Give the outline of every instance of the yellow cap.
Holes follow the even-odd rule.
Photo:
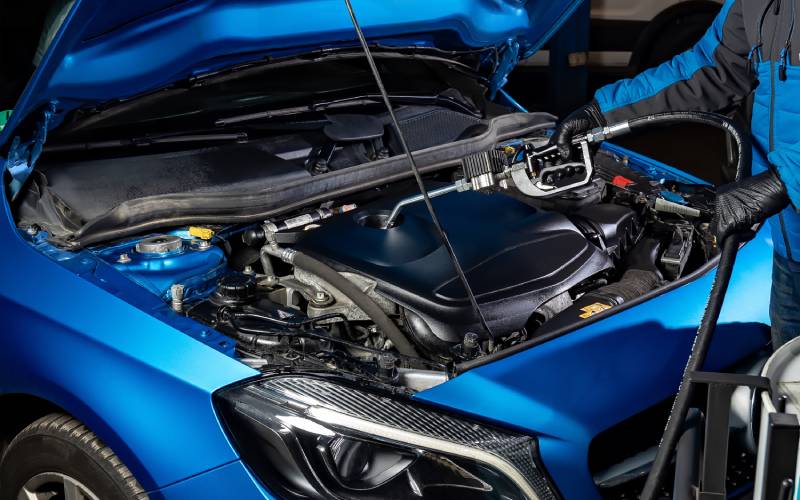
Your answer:
[[[215,234],[213,230],[208,228],[196,226],[190,226],[188,231],[191,236],[199,238],[203,240],[208,240],[212,239]]]

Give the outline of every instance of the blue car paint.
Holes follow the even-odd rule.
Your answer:
[[[76,253],[60,251],[38,238],[28,241],[15,229],[8,204],[4,201],[0,223],[0,313],[4,319],[0,337],[0,394],[29,394],[53,402],[81,420],[115,450],[154,498],[270,498],[267,492],[239,460],[213,410],[211,394],[219,388],[258,374],[235,359],[232,340],[191,320],[174,314],[159,297],[135,284],[97,254],[86,250]],[[597,496],[585,462],[589,443],[596,434],[673,393],[712,278],[712,273],[677,289],[564,336],[474,370],[416,396],[418,400],[538,435],[545,466],[567,498],[592,498]],[[68,109],[147,91],[173,81],[268,55],[283,55],[313,48],[352,45],[352,32],[341,0],[254,1],[186,1],[144,0],[124,3],[79,0],[19,101],[11,120],[0,135],[0,146],[8,143],[28,114],[51,101],[57,107],[51,125],[57,125]],[[538,47],[574,9],[578,1],[530,1],[526,11],[517,0],[457,0],[438,2],[415,0],[377,2],[355,1],[356,8],[369,38],[390,45],[507,47],[510,41],[522,42],[525,55]],[[722,317],[721,335],[712,352],[709,369],[729,364],[762,345],[765,340],[771,244],[764,231],[742,250]],[[687,179],[684,173],[630,154],[644,168]],[[334,8],[333,16],[306,16]]]
[[[270,493],[241,461],[233,462],[159,490],[150,492],[150,500],[183,500],[216,499],[256,500],[270,499],[278,499]]]
[[[13,347],[0,352],[0,392],[25,392],[54,402],[85,422],[113,448],[148,488],[166,485],[236,459],[211,408],[210,395],[215,389],[258,373],[233,360],[232,340],[172,313],[160,299],[125,278],[113,266],[87,250],[75,254],[56,249],[43,241],[25,242],[12,226],[7,204],[3,205],[7,223],[0,230],[0,269],[6,278],[0,286],[0,309],[9,320],[2,332],[2,343]],[[544,464],[567,498],[591,498],[596,492],[585,464],[589,442],[597,433],[673,393],[712,276],[712,272],[695,281],[580,330],[464,374],[443,385],[417,395],[417,399],[538,435]],[[722,342],[712,350],[713,368],[729,364],[764,344],[772,247],[764,230],[742,250],[723,314]],[[191,498],[189,482],[164,491],[168,498]],[[204,480],[219,476],[218,489],[230,480],[238,488],[244,480],[210,473]],[[70,353],[66,359],[54,353]]]
[[[131,469],[146,489],[154,489],[239,459],[222,430],[212,406],[211,393],[221,387],[257,374],[231,357],[233,343],[216,333],[208,334],[208,343],[203,343],[203,330],[192,330],[187,323],[195,323],[170,312],[163,302],[87,252],[73,254],[51,251],[49,256],[37,252],[15,229],[8,204],[3,201],[0,236],[0,313],[3,319],[0,340],[0,394],[27,394],[52,402],[84,422],[108,444]]]
[[[140,2],[110,2],[99,0],[77,0],[16,106],[9,122],[0,134],[0,145],[7,143],[17,126],[33,111],[51,101],[58,101],[58,114],[52,122],[57,125],[66,112],[77,107],[136,95],[163,87],[173,82],[215,71],[239,63],[323,48],[356,46],[356,37],[343,0],[189,0],[147,0]],[[519,44],[519,56],[524,57],[539,49],[576,8],[581,0],[439,0],[352,0],[366,36],[373,42],[386,45],[421,46],[460,50],[494,47],[501,52],[515,43]],[[502,67],[509,72],[517,62],[515,57]],[[502,84],[506,75],[499,75],[495,78]],[[493,67],[496,61],[485,61]]]
[[[121,456],[148,490],[162,487],[153,498],[198,498],[198,492],[231,488],[244,498],[269,496],[237,460],[213,412],[209,396],[214,390],[257,373],[233,359],[233,341],[184,317],[173,314],[162,300],[129,280],[101,257],[87,250],[76,253],[55,249],[40,236],[28,243],[12,226],[7,204],[3,204],[7,222],[0,230],[0,270],[9,278],[0,285],[0,308],[9,319],[0,340],[13,348],[0,352],[0,392],[25,392],[54,402],[85,422]],[[599,432],[672,394],[714,273],[709,273],[693,282],[572,333],[472,371],[416,396],[419,400],[539,436],[544,465],[567,498],[591,498],[597,495],[585,464],[589,442]],[[722,337],[712,350],[712,368],[728,365],[763,345],[766,338],[768,288],[772,246],[764,230],[741,251],[722,318]],[[53,353],[70,353],[65,360]]]
[[[675,393],[714,275],[712,271],[698,279],[629,309],[616,313],[612,309],[595,323],[501,360],[469,371],[446,383],[416,395],[416,399],[527,432],[538,436],[543,463],[566,498],[599,498],[586,462],[591,441],[599,433]],[[764,229],[740,251],[706,369],[712,370],[728,366],[768,343],[770,278],[773,249],[768,230]]]
[[[212,245],[208,248],[200,249],[199,240],[189,237],[184,239],[181,248],[164,255],[139,253],[135,249],[139,239],[124,242],[97,250],[97,255],[135,282],[163,299],[171,299],[170,288],[172,284],[179,283],[185,286],[184,299],[190,301],[206,296],[212,291],[217,282],[227,271],[227,264],[223,251],[217,246]],[[119,258],[123,255],[127,256],[124,261]]]

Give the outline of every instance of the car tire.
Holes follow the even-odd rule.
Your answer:
[[[53,413],[39,419],[26,427],[10,443],[0,461],[0,499],[23,499],[50,498],[50,492],[70,498],[64,491],[69,488],[81,492],[83,498],[107,500],[143,500],[149,497],[130,471],[113,452],[98,437],[79,421],[64,413]]]

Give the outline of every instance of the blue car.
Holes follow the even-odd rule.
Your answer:
[[[576,151],[576,161],[557,164],[540,155],[555,117],[522,109],[502,88],[516,62],[538,50],[579,5],[577,0],[352,0],[400,127],[393,126],[343,0],[143,0],[133,2],[61,1],[52,38],[0,135],[4,195],[0,231],[0,499],[19,499],[495,498],[582,499],[613,497],[634,487],[648,469],[711,285],[719,253],[704,217],[713,207],[713,186],[696,177],[610,144]],[[772,243],[764,230],[742,248],[706,368],[735,369],[766,346]],[[412,150],[423,184],[470,287],[465,286],[422,199],[402,146]]]

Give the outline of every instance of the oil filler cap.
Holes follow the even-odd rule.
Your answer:
[[[223,277],[220,281],[217,288],[212,296],[212,302],[223,305],[242,305],[252,302],[256,296],[256,281],[253,276],[242,274],[234,274]]]

